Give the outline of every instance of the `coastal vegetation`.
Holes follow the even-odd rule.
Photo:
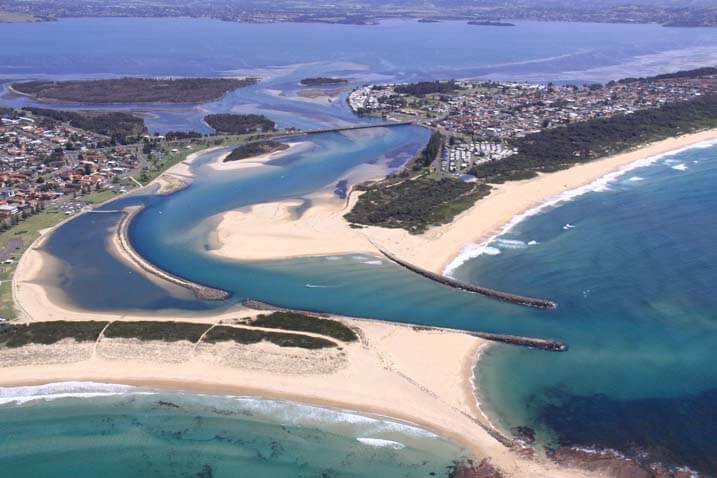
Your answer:
[[[10,348],[16,348],[32,344],[50,345],[65,339],[72,339],[78,342],[94,342],[108,322],[96,321],[54,321],[50,322],[37,322],[25,324],[8,324],[0,326],[0,346]]]
[[[374,183],[358,186],[357,190],[364,191],[350,212],[343,217],[355,228],[361,225],[404,229],[413,234],[423,233],[430,227],[449,223],[458,214],[472,205],[477,200],[489,194],[491,187],[485,184],[467,183],[452,177],[437,176],[430,173],[429,168],[441,151],[445,138],[436,130],[431,136],[427,145],[411,162],[411,167],[399,174]]]
[[[195,344],[200,341],[212,344],[229,341],[244,345],[256,344],[265,341],[283,347],[295,347],[307,349],[335,348],[338,344],[325,338],[285,332],[273,332],[248,328],[244,328],[187,322],[161,321],[52,321],[23,324],[0,324],[0,347],[15,348],[33,344],[50,345],[65,339],[72,339],[78,342],[95,342],[101,334],[108,339],[134,339],[142,341],[153,341],[172,342],[187,341]],[[298,330],[331,336],[347,342],[358,340],[355,332],[339,322],[294,314],[281,314],[277,316],[261,316],[252,326],[270,328]],[[293,320],[294,324],[288,324],[286,320]],[[314,320],[322,322],[308,323]]]
[[[338,320],[326,319],[294,312],[288,312],[279,311],[266,315],[260,315],[250,323],[252,326],[297,331],[309,332],[330,337],[346,342],[353,342],[358,340],[358,336],[355,331]]]
[[[238,134],[244,134],[273,131],[276,127],[276,123],[263,115],[251,114],[212,114],[205,116],[204,121],[219,133]]]
[[[712,94],[698,97],[689,101],[667,104],[659,108],[642,110],[633,113],[569,124],[564,127],[548,129],[515,140],[511,143],[519,152],[502,160],[479,164],[472,169],[471,173],[481,180],[490,183],[497,183],[534,177],[539,173],[552,172],[607,156],[619,153],[644,144],[705,129],[717,127],[717,95]]]
[[[235,89],[255,84],[258,80],[254,78],[235,79],[229,78],[183,78],[175,79],[129,78],[114,79],[57,81],[34,81],[11,84],[13,91],[44,101],[91,103],[203,103],[216,100]]]
[[[152,340],[156,341],[173,342],[182,341],[197,342],[203,334],[210,326],[206,324],[181,322],[149,321],[115,321],[107,329],[103,335],[107,338],[112,338],[135,339],[147,341]]]
[[[215,343],[228,341],[232,341],[240,344],[249,345],[258,343],[265,341],[283,347],[295,347],[307,349],[319,349],[336,347],[336,343],[326,339],[304,335],[278,332],[273,332],[225,326],[216,326],[209,331],[202,340],[207,343]]]
[[[491,187],[485,184],[463,182],[459,180],[446,177],[437,179],[423,175],[412,179],[394,178],[390,180],[385,180],[373,185],[365,186],[365,190],[351,211],[344,216],[350,223],[391,228],[402,228],[413,234],[423,233],[431,226],[446,224],[452,221],[455,216],[472,205],[479,199],[489,194]]]
[[[704,67],[688,70],[682,70],[675,72],[657,75],[645,78],[640,78],[628,77],[617,81],[617,83],[628,83],[652,81],[658,80],[689,79],[700,78],[715,75],[717,75],[717,67]]]
[[[172,149],[167,144],[149,142],[145,144],[146,153],[157,152],[162,154],[157,154],[151,155],[147,166],[142,169],[133,177],[142,184],[147,184],[159,176],[173,166],[187,159],[189,155],[193,154],[205,149],[243,141],[240,137],[226,136],[224,137],[206,137],[197,140],[193,140],[181,149],[176,148]]]
[[[224,162],[230,162],[270,153],[286,150],[290,147],[286,144],[271,140],[263,140],[247,143],[239,146],[232,151],[224,160]]]
[[[434,160],[438,157],[442,149],[444,141],[444,137],[440,132],[436,131],[432,133],[432,134],[427,145],[414,160],[412,167],[412,169],[418,171],[429,167]]]
[[[436,131],[428,145],[413,162],[413,167],[397,176],[360,188],[365,190],[352,210],[345,217],[355,228],[357,224],[404,229],[414,234],[423,233],[429,226],[449,223],[456,215],[472,206],[477,200],[488,195],[491,189],[490,185],[531,178],[540,173],[549,173],[626,151],[648,143],[680,135],[717,127],[717,94],[703,94],[690,100],[668,103],[658,108],[636,110],[630,113],[572,123],[509,140],[509,147],[515,153],[501,159],[477,162],[470,168],[469,174],[478,180],[474,183],[465,183],[450,176],[434,177],[425,171],[441,149],[443,142]],[[696,72],[684,72],[677,75],[694,75]]]
[[[447,93],[461,88],[458,85],[453,79],[449,81],[426,81],[408,84],[398,85],[394,88],[394,93],[403,94],[414,96],[422,96],[439,93]]]
[[[72,127],[89,131],[109,137],[119,143],[125,143],[135,140],[140,136],[147,133],[147,129],[142,118],[129,113],[119,112],[73,111],[57,110],[32,107],[26,107],[22,109],[39,119],[42,126],[50,127],[56,123],[67,123]]]
[[[320,77],[316,77],[312,78],[308,78],[302,79],[299,83],[303,86],[320,86],[335,85],[344,84],[348,83],[348,80],[344,78]]]

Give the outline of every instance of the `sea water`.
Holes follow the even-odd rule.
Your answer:
[[[162,392],[115,385],[84,383],[61,383],[34,387],[0,388],[0,462],[3,476],[82,477],[104,476],[108,478],[134,476],[215,478],[240,476],[263,477],[406,477],[446,476],[451,466],[466,455],[465,450],[413,425],[354,413],[280,401],[248,397]]]
[[[659,157],[653,165],[630,171],[608,183],[595,183],[595,191],[523,221],[489,246],[501,252],[472,259],[453,273],[458,277],[488,286],[552,296],[561,305],[541,327],[544,333],[560,337],[571,346],[565,354],[544,354],[504,347],[492,349],[484,355],[477,368],[481,395],[503,428],[525,425],[538,429],[548,446],[571,445],[618,449],[634,455],[645,454],[657,461],[686,464],[711,474],[717,473],[717,361],[714,346],[717,336],[717,298],[713,292],[717,277],[715,180],[717,176],[717,147],[712,146]]]

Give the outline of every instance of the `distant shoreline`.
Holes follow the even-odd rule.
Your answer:
[[[184,77],[163,79],[136,77],[53,81],[38,80],[15,82],[7,85],[8,90],[15,94],[28,97],[40,103],[63,104],[109,105],[114,104],[123,105],[130,104],[153,105],[171,104],[175,105],[190,104],[201,104],[215,101],[234,90],[256,84],[259,78],[228,78],[223,77],[203,78]]]

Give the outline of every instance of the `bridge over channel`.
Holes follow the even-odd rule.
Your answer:
[[[356,125],[328,128],[305,130],[296,131],[295,133],[282,134],[281,137],[285,137],[317,134],[335,132],[339,132],[357,130],[379,128],[397,127],[416,124],[414,121],[405,121],[403,122],[394,122],[376,123]]]

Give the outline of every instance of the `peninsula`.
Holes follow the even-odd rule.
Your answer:
[[[95,103],[203,103],[217,100],[229,92],[239,88],[255,84],[258,80],[254,78],[237,79],[233,78],[169,78],[165,79],[128,77],[117,79],[55,81],[34,81],[13,83],[10,88],[12,92],[33,97],[37,100],[46,102]]]
[[[404,229],[413,234],[421,234],[431,227],[446,224],[489,193],[497,184],[532,178],[626,152],[644,145],[682,135],[717,128],[717,76],[711,67],[640,79],[626,79],[604,85],[564,86],[512,83],[443,81],[359,88],[350,95],[349,103],[355,111],[395,120],[413,119],[435,131],[427,147],[411,165],[399,175],[356,188],[366,191],[346,218],[354,224]]]

